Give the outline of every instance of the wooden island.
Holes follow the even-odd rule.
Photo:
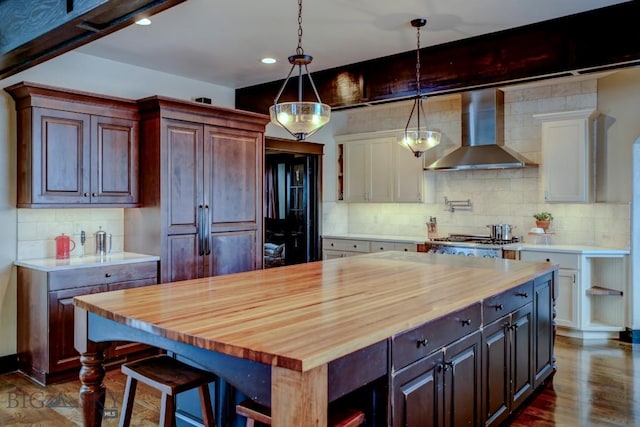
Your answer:
[[[495,425],[503,421],[528,396],[554,374],[552,311],[557,269],[553,264],[403,252],[385,252],[359,256],[75,297],[75,340],[82,362],[80,397],[86,425],[100,425],[105,394],[102,346],[115,339],[147,343],[175,353],[216,374],[253,400],[272,407],[274,426],[326,426],[328,403],[380,378],[389,383],[385,418],[387,425],[423,426],[441,424]]]

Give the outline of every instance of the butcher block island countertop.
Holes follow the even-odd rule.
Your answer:
[[[296,372],[315,371],[335,360],[403,332],[508,290],[556,269],[553,264],[401,252],[383,252],[256,271],[74,297],[77,317],[80,309],[117,323],[178,342]]]

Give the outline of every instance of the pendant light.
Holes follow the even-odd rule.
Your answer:
[[[410,24],[417,30],[417,47],[416,54],[417,58],[416,65],[416,94],[410,115],[404,130],[398,138],[398,142],[403,146],[411,151],[416,157],[420,157],[425,151],[436,146],[440,143],[441,133],[426,128],[426,121],[424,108],[422,104],[424,98],[421,92],[420,74],[421,70],[420,53],[420,28],[426,24],[426,19],[413,19]],[[417,126],[410,128],[415,112]],[[421,129],[421,120],[424,127],[424,129]]]
[[[289,56],[288,60],[292,66],[283,84],[274,100],[274,104],[269,109],[272,122],[282,127],[299,141],[304,140],[330,121],[331,106],[322,103],[307,67],[312,61],[313,57],[304,53],[302,46],[302,0],[298,0],[298,44],[295,55]],[[296,102],[278,102],[293,71],[298,66],[298,98]],[[317,102],[303,102],[303,67],[314,91]]]

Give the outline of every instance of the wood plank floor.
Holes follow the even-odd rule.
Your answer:
[[[583,345],[578,341],[558,336],[556,348],[558,371],[552,385],[541,393],[511,422],[511,426],[640,426],[640,347],[614,341],[604,343]],[[76,381],[44,387],[40,386],[19,373],[0,375],[0,426],[82,426],[77,396],[80,382]],[[158,426],[159,393],[139,383],[132,421],[133,426]],[[119,415],[124,387],[124,378],[118,368],[108,371],[105,381],[108,391],[105,408],[114,415]],[[119,420],[115,417],[104,419],[103,426],[116,426]]]

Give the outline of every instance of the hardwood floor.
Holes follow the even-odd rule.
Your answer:
[[[578,341],[558,336],[556,347],[558,371],[552,384],[541,393],[511,422],[511,426],[640,426],[640,347],[614,341],[603,343],[583,345]],[[75,381],[45,387],[41,386],[19,373],[0,375],[0,426],[82,426],[78,400],[79,381]],[[159,392],[139,383],[131,426],[158,426]],[[116,416],[104,419],[103,426],[117,426],[124,387],[124,377],[118,368],[107,372],[105,383],[108,390],[106,409]]]

